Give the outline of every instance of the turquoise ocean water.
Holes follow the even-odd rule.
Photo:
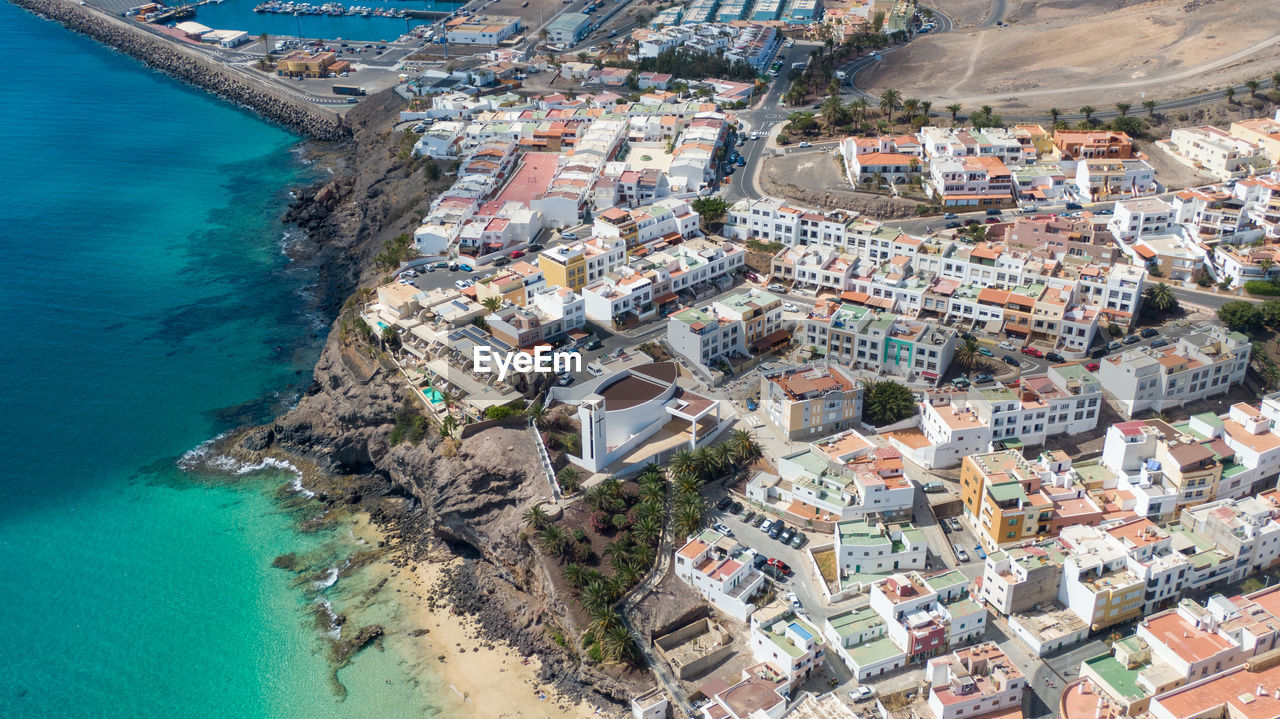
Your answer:
[[[309,272],[291,267],[281,251],[284,188],[307,173],[294,154],[299,138],[50,23],[0,2],[9,59],[0,134],[0,453],[0,633],[10,645],[0,676],[0,715],[7,717],[408,717],[431,712],[394,653],[367,650],[339,675],[350,694],[337,702],[308,596],[290,584],[292,576],[269,565],[278,553],[313,551],[335,537],[295,533],[295,517],[279,509],[272,496],[290,478],[280,475],[232,485],[192,482],[174,467],[177,456],[230,427],[266,418],[305,384],[324,335],[325,319],[307,315]]]

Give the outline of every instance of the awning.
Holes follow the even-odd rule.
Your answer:
[[[869,297],[866,301],[867,306],[878,307],[884,309],[891,309],[893,305],[893,301],[891,299],[883,297]]]
[[[936,380],[939,376],[937,373],[929,371],[922,371],[921,375],[927,379]]]
[[[792,335],[788,330],[780,329],[758,339],[751,343],[751,349],[756,352],[772,348],[786,343],[790,341]]]
[[[575,340],[580,340],[585,338],[589,336],[588,333],[578,329],[575,329],[567,332],[567,336],[571,339]]]
[[[857,303],[864,303],[871,297],[866,293],[854,291],[845,291],[839,296],[844,300]]]
[[[1135,244],[1133,246],[1136,253],[1140,256],[1148,260],[1154,258],[1157,253],[1148,246],[1144,244]]]
[[[678,300],[678,296],[674,293],[669,292],[661,295],[654,298],[654,303],[659,305]]]

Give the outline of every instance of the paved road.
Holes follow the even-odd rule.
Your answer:
[[[978,25],[978,27],[994,27],[998,22],[1002,21],[1006,11],[1007,0],[991,0],[991,4],[988,10],[986,17]]]

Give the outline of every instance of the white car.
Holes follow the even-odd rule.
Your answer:
[[[1013,351],[1016,349],[1014,345],[1007,341],[1002,341],[999,345],[1000,349],[1008,351]]]
[[[793,608],[798,609],[802,608],[801,604],[797,596],[793,593],[788,593],[786,597],[787,600]]]
[[[855,702],[862,701],[872,698],[874,696],[874,692],[869,686],[861,685],[855,690],[850,692],[849,696],[851,700]]]
[[[454,282],[456,289],[462,290],[470,286],[470,280],[458,280]]]
[[[812,143],[807,141],[799,143],[798,147],[803,148],[808,148],[812,147]]]
[[[785,311],[794,312],[798,312],[799,308],[795,304],[787,302],[789,303],[783,303],[782,307]]]

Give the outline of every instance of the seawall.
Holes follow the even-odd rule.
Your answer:
[[[271,85],[268,80],[252,77],[254,71],[228,66],[191,48],[183,47],[178,41],[154,34],[138,24],[68,0],[9,0],[14,4],[36,14],[58,22],[68,28],[140,60],[152,68],[253,110],[265,118],[286,126],[303,135],[319,140],[344,140],[352,137],[351,130],[340,115],[330,110],[316,106]]]

